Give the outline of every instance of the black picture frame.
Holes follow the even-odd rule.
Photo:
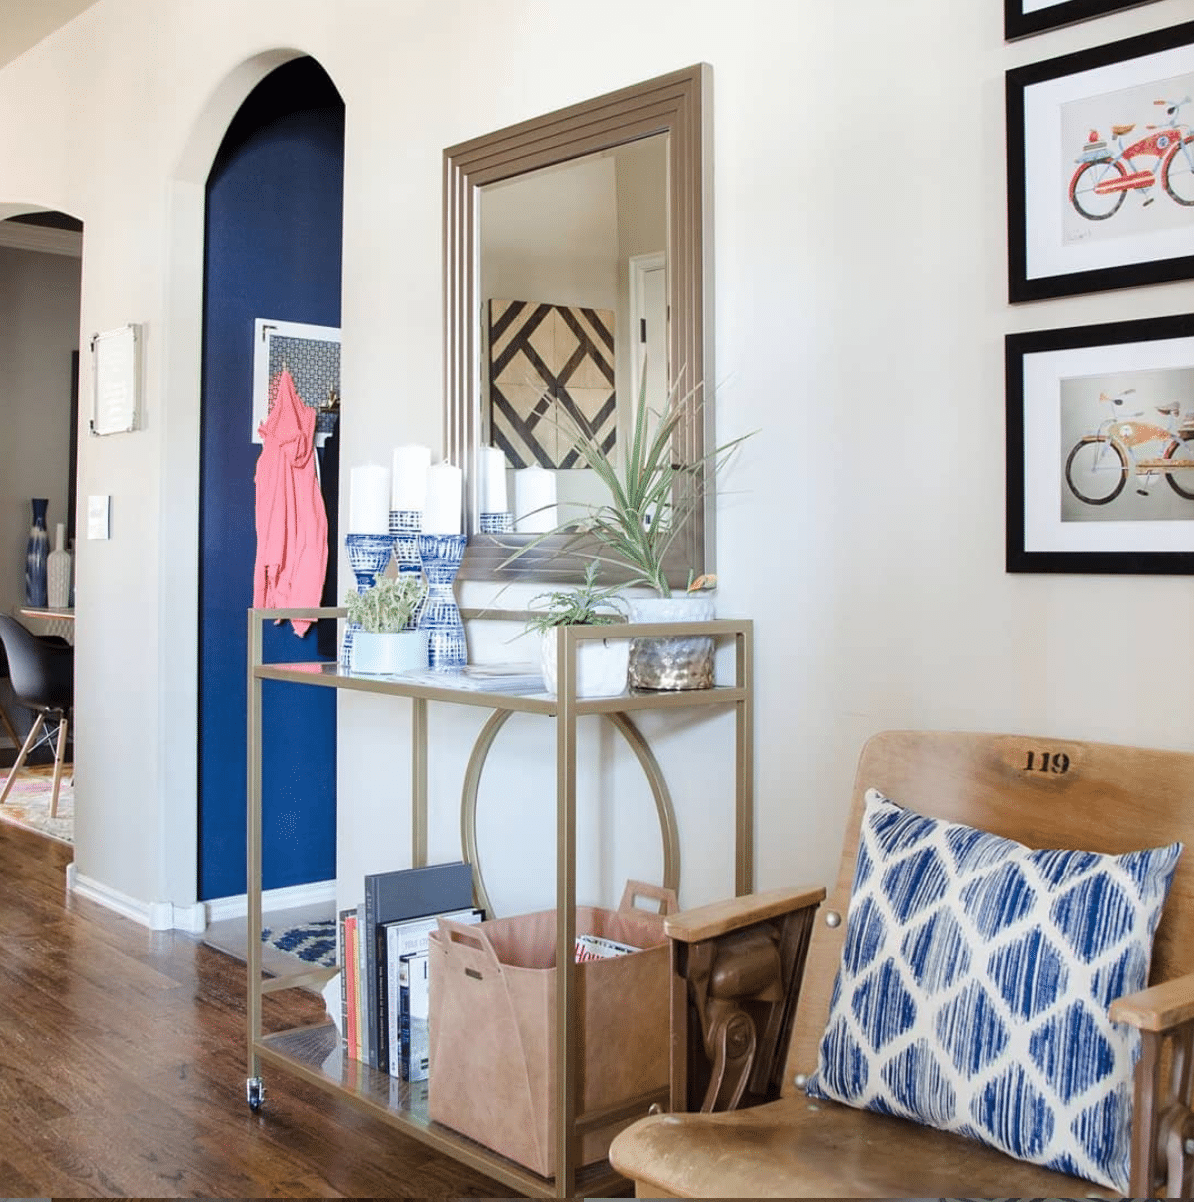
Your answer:
[[[1004,35],[1006,40],[1013,40],[1152,2],[1152,0],[1065,0],[1034,11],[1025,12],[1024,0],[1005,0]]]
[[[1006,570],[1011,573],[1194,574],[1194,313],[1148,319],[1011,334],[1005,338],[1006,402]],[[1149,424],[1173,429],[1165,433],[1181,445],[1171,456],[1163,439],[1141,440]],[[1189,462],[1190,468],[1137,472],[1134,464]],[[1156,399],[1178,403],[1179,412],[1170,416],[1154,411]],[[1082,463],[1100,462],[1095,476],[1080,474]],[[1119,439],[1124,457],[1110,444]],[[1071,475],[1088,497],[1070,484]],[[1088,415],[1097,405],[1098,423]],[[1083,480],[1097,480],[1089,491]],[[1183,492],[1170,482],[1176,476]]]
[[[1194,129],[1194,50],[1194,20],[1175,26],[1014,69],[1006,74],[1009,300],[1013,303],[1194,278]],[[1129,157],[1121,153],[1147,143],[1150,149]],[[1113,186],[1101,197],[1088,183]],[[1181,91],[1170,98],[1155,94],[1165,87]]]

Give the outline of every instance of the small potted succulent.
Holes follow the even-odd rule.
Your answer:
[[[353,633],[350,660],[351,671],[364,674],[387,675],[428,666],[428,636],[426,631],[414,629],[414,624],[427,590],[422,577],[414,573],[400,573],[393,577],[380,577],[373,586],[363,591],[349,590],[344,597],[348,620],[361,628]]]
[[[558,627],[570,625],[601,626],[627,622],[626,602],[612,590],[599,588],[596,583],[597,564],[590,561],[582,585],[573,590],[561,590],[537,595],[529,604],[533,614],[527,624],[528,629],[540,633],[541,664],[546,691],[553,694],[557,692],[558,668]],[[619,694],[626,689],[630,643],[628,639],[585,640],[577,643],[575,695],[579,697],[599,697]]]

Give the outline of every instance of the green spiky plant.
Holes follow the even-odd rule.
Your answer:
[[[647,403],[645,364],[639,394],[634,408],[631,435],[623,462],[613,462],[594,434],[579,427],[567,412],[557,406],[556,412],[563,417],[575,451],[607,489],[611,500],[600,505],[591,504],[580,518],[567,521],[514,550],[502,566],[506,566],[550,537],[563,534],[570,537],[559,553],[576,555],[597,564],[612,564],[631,571],[630,585],[645,585],[664,597],[672,596],[665,568],[669,549],[703,500],[706,481],[716,477],[749,433],[717,447],[690,465],[674,463],[671,446],[677,430],[690,413],[690,395],[673,391],[657,415]],[[694,579],[690,571],[687,592],[712,589],[717,577],[706,574]],[[657,419],[652,432],[650,418]]]
[[[587,567],[583,584],[574,590],[559,590],[537,595],[528,604],[534,615],[527,621],[527,629],[542,633],[561,625],[609,625],[625,622],[627,618],[625,601],[611,589],[598,587],[596,581],[599,564],[592,560]]]
[[[351,589],[346,593],[344,601],[349,621],[357,624],[367,633],[395,633],[408,629],[426,594],[426,586],[421,576],[413,573],[400,573],[394,577],[380,577],[374,585],[362,592]]]

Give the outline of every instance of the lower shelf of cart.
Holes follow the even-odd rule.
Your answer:
[[[339,1096],[366,1112],[443,1153],[531,1197],[558,1197],[555,1179],[540,1176],[428,1117],[427,1082],[405,1083],[344,1055],[335,1026],[329,1023],[263,1036],[253,1047],[264,1065],[275,1065]],[[603,1161],[577,1171],[576,1187],[569,1196],[610,1196],[625,1192],[630,1184]]]

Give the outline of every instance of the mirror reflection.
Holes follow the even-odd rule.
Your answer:
[[[496,505],[511,514],[514,533],[540,533],[581,516],[585,508],[608,500],[607,491],[580,459],[574,445],[578,430],[594,438],[610,458],[619,459],[632,398],[637,397],[644,363],[649,373],[648,396],[654,410],[666,400],[667,134],[659,134],[483,187],[479,206],[482,375],[481,402],[482,472],[477,501],[479,519],[492,529]]]

